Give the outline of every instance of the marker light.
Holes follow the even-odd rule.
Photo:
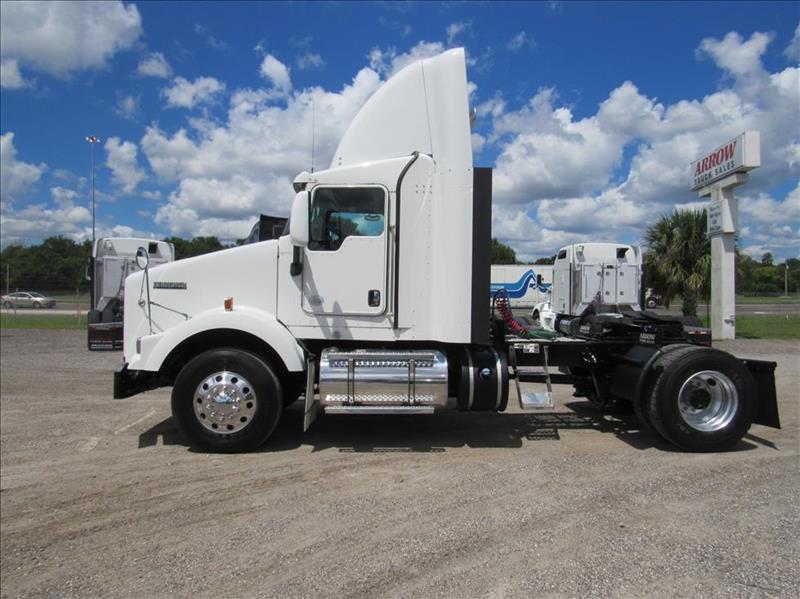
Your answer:
[[[224,299],[224,309],[227,311],[231,311],[233,310],[234,298],[232,297],[228,297]]]

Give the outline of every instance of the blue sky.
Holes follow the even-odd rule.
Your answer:
[[[2,243],[33,243],[54,233],[80,239],[91,235],[88,134],[96,134],[98,234],[243,237],[259,213],[288,214],[293,175],[310,167],[312,111],[315,124],[315,166],[326,166],[343,131],[360,106],[391,73],[413,60],[459,45],[467,48],[470,103],[479,113],[472,141],[476,164],[495,167],[494,233],[527,258],[552,254],[561,245],[580,240],[638,241],[648,220],[677,206],[698,206],[689,189],[688,163],[698,154],[749,128],[762,130],[762,166],[740,192],[741,247],[757,257],[767,250],[782,258],[800,253],[800,28],[800,4],[791,2],[633,3],[254,3],[39,3],[3,2],[1,18]]]

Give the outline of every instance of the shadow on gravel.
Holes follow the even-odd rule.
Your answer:
[[[391,452],[440,452],[450,448],[521,448],[524,442],[537,441],[560,441],[560,430],[593,430],[600,434],[612,434],[634,448],[642,450],[654,447],[664,451],[675,452],[679,450],[664,441],[641,430],[635,415],[626,413],[610,415],[601,412],[588,402],[572,402],[567,405],[569,412],[516,413],[444,412],[431,417],[407,416],[350,416],[320,417],[306,434],[302,434],[303,408],[297,403],[288,409],[272,437],[259,451],[270,452],[291,450],[304,445],[311,445],[314,452],[336,447],[341,452],[366,452],[370,453]],[[742,441],[735,451],[755,449],[756,445]]]
[[[303,446],[312,446],[314,452],[333,448],[345,453],[428,453],[443,452],[450,448],[521,448],[524,442],[541,441],[560,441],[560,430],[593,430],[600,434],[612,434],[632,447],[641,450],[653,448],[668,452],[681,451],[657,437],[641,430],[634,414],[604,414],[588,402],[569,402],[569,412],[516,413],[444,412],[430,417],[410,416],[320,416],[306,434],[302,433],[303,405],[298,401],[286,410],[276,430],[259,452],[276,452],[293,450]],[[172,418],[167,418],[139,435],[139,448],[154,447],[160,437],[163,445],[186,445]],[[753,443],[743,441],[732,451],[743,451],[757,448]]]
[[[139,435],[138,449],[155,446],[158,442],[159,437],[161,437],[163,445],[185,445],[185,441],[172,418],[170,417],[158,423],[149,429]]]

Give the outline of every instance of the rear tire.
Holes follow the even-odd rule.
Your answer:
[[[206,452],[242,452],[254,450],[272,434],[281,416],[283,405],[283,392],[280,382],[268,364],[254,354],[236,349],[227,348],[207,351],[188,362],[176,377],[172,394],[172,413],[179,427],[192,447]]]
[[[750,428],[755,410],[754,387],[752,377],[746,368],[730,354],[714,349],[696,346],[688,346],[671,351],[658,359],[654,366],[660,373],[654,384],[646,404],[648,421],[665,439],[684,450],[704,452],[724,451],[735,447]]]
[[[7,301],[3,303],[3,308],[8,309],[14,308],[11,302]]]

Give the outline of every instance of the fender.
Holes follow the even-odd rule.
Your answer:
[[[145,360],[132,359],[128,366],[129,370],[159,371],[165,360],[180,343],[197,334],[216,329],[227,329],[243,331],[261,339],[275,351],[289,372],[302,372],[305,368],[305,360],[303,350],[289,330],[271,314],[261,310],[245,307],[227,311],[222,308],[217,308],[203,312],[180,324],[158,334],[141,337],[141,353],[135,357],[146,356]]]

